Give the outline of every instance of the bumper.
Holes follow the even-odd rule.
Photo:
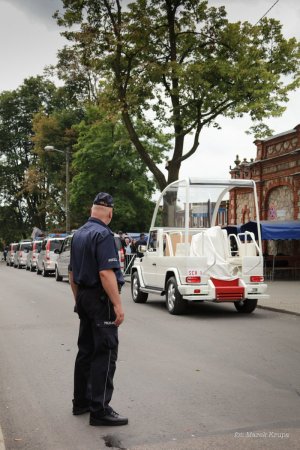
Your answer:
[[[233,302],[248,298],[250,299],[265,300],[269,298],[269,295],[265,294],[267,288],[266,284],[247,284],[242,283],[244,289],[242,297],[237,297],[233,291],[232,295],[228,294],[223,296],[218,293],[216,287],[211,283],[205,285],[184,285],[178,286],[178,290],[185,300],[192,301],[201,301],[224,302]],[[200,290],[200,293],[195,293],[194,290]]]
[[[44,265],[45,265],[45,270],[47,270],[49,272],[55,272],[55,263],[52,261],[46,261]]]

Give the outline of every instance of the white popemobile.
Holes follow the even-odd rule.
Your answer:
[[[254,180],[202,180],[195,178],[187,178],[172,183],[161,193],[155,208],[150,229],[147,246],[140,246],[139,251],[144,254],[142,258],[136,258],[131,271],[131,288],[133,301],[137,303],[146,303],[149,292],[166,296],[166,307],[171,314],[183,314],[188,302],[233,302],[238,312],[251,313],[256,307],[258,300],[267,298],[263,274],[263,260],[256,186]],[[226,224],[227,212],[230,205],[230,196],[236,195],[238,189],[246,199],[253,218],[257,221],[258,235],[257,243],[253,233],[249,232],[240,233],[237,226]]]

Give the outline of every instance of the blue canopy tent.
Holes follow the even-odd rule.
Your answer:
[[[277,240],[296,239],[300,239],[300,220],[295,220],[291,221],[260,221],[261,233],[262,240]],[[257,228],[257,224],[254,220],[240,226],[240,228],[242,233],[246,231],[254,232],[256,240],[258,237]]]

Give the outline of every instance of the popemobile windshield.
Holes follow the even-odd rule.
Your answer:
[[[196,178],[186,178],[172,183],[161,193],[155,208],[149,233],[147,246],[141,246],[139,250],[144,256],[136,259],[131,270],[131,282],[132,298],[135,303],[145,303],[150,293],[165,296],[167,309],[172,314],[181,314],[185,312],[188,302],[200,302],[207,301],[219,303],[232,302],[239,313],[251,313],[256,308],[258,300],[267,298],[263,274],[263,259],[256,186],[254,180],[203,180]],[[258,240],[252,232],[241,232],[237,223],[228,223],[230,196],[235,196],[237,189],[251,197],[249,201],[253,217],[257,222]]]

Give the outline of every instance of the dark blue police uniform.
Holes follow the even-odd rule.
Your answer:
[[[78,352],[75,363],[74,380],[74,405],[82,407],[89,406],[90,411],[105,415],[108,410],[113,391],[113,379],[116,367],[118,348],[118,329],[113,323],[116,318],[112,304],[101,284],[99,271],[110,269],[114,270],[119,287],[123,285],[124,281],[119,262],[118,253],[112,232],[106,224],[92,216],[81,228],[76,231],[72,239],[70,269],[73,274],[73,279],[78,287],[78,291],[76,299],[76,306],[80,321],[80,325],[78,341]]]

